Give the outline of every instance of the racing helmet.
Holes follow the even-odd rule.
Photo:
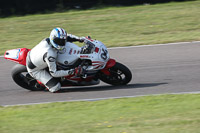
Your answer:
[[[54,28],[51,32],[50,35],[49,39],[50,37],[50,42],[54,48],[56,48],[58,50],[63,50],[65,46],[67,38],[67,32],[62,28],[56,27],[58,28]]]

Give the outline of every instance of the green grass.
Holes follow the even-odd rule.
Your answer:
[[[5,50],[20,47],[24,47],[31,48],[38,43],[44,38],[49,36],[50,31],[55,27],[61,27],[65,28],[68,32],[80,36],[85,36],[89,35],[96,39],[100,40],[106,44],[109,47],[151,44],[174,42],[185,41],[200,40],[200,33],[199,29],[200,25],[200,1],[192,1],[190,2],[168,3],[164,4],[148,5],[137,6],[123,7],[110,7],[99,9],[91,10],[75,11],[71,11],[60,13],[45,14],[29,15],[21,17],[0,18],[0,54],[4,54]]]
[[[186,94],[182,95],[167,95],[151,96],[147,96],[132,98],[114,99],[97,101],[79,102],[69,102],[55,103],[35,105],[19,106],[9,107],[0,107],[0,132],[3,133],[50,133],[48,132],[55,133],[199,133],[200,131],[200,94]]]

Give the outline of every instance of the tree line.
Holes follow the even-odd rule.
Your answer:
[[[174,1],[180,1],[178,2],[187,1],[189,0],[1,0],[0,5],[0,17],[5,17],[13,15],[22,15],[40,13],[46,13],[58,11],[66,11],[72,9],[77,9],[81,10],[88,9],[96,7],[109,6],[128,6],[144,4],[152,4],[169,2]]]

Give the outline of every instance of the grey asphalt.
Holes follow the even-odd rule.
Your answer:
[[[102,83],[96,86],[84,87],[71,87],[67,88],[61,93],[54,93],[40,91],[36,92],[32,92],[24,89],[18,86],[12,81],[11,76],[11,68],[15,63],[9,61],[4,59],[5,58],[0,58],[0,75],[1,73],[0,82],[0,105],[12,105],[21,104],[42,103],[47,102],[66,101],[77,100],[90,99],[103,98],[114,97],[133,96],[142,95],[161,94],[170,93],[193,92],[200,92],[200,42],[195,42],[191,43],[187,43],[168,45],[160,45],[136,47],[123,48],[115,49],[109,49],[110,54],[111,58],[113,58],[129,67],[133,75],[133,79],[128,85],[124,86],[114,87],[104,83]]]

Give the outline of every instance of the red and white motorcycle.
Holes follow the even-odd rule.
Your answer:
[[[61,51],[60,51],[57,59],[57,63],[58,69],[69,69],[77,67],[82,67],[84,71],[82,75],[72,75],[64,77],[58,78],[61,83],[62,87],[71,86],[77,86],[94,85],[99,84],[100,80],[106,83],[113,85],[126,85],[131,81],[132,77],[131,71],[127,67],[122,64],[117,62],[109,57],[108,51],[105,45],[101,42],[97,40],[93,40],[89,37],[86,37],[84,43],[86,44],[82,47],[77,46],[76,44],[67,42],[65,48]],[[27,53],[32,49],[22,48],[7,50],[4,55],[5,59],[13,61],[17,63],[13,68],[11,72],[12,77],[16,84],[24,88],[32,91],[41,90],[45,89],[44,85],[39,81],[34,79],[27,73],[26,64],[26,59]]]

